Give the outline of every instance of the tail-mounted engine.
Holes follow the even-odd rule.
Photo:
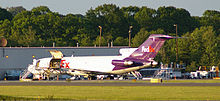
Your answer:
[[[116,66],[129,67],[138,66],[142,66],[143,64],[144,63],[134,61],[122,60],[112,60],[112,64]]]
[[[158,62],[154,61],[151,61],[151,66],[154,67],[158,65]]]

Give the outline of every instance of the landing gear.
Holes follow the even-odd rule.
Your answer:
[[[133,71],[131,72],[133,76],[134,76],[138,79],[141,79],[142,78],[142,74],[141,76],[140,72],[136,71]]]
[[[114,76],[108,75],[107,78],[107,80],[114,80]]]
[[[98,78],[95,76],[88,76],[88,80],[96,80]]]

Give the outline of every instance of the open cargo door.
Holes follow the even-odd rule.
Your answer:
[[[52,59],[62,59],[63,57],[63,55],[61,51],[53,50],[51,50],[49,51],[52,56]]]
[[[61,60],[63,57],[63,55],[61,51],[53,50],[51,50],[49,51],[52,56],[52,58],[50,62],[50,68],[53,69],[59,69],[60,68],[60,64]]]

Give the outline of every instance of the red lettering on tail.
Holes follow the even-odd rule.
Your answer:
[[[143,45],[142,47],[142,52],[155,52],[155,50],[150,46],[146,47],[146,49]]]

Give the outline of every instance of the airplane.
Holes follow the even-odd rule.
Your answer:
[[[176,38],[171,36],[160,34],[151,34],[148,39],[137,48],[120,49],[120,53],[123,55],[117,56],[79,56],[63,57],[63,54],[59,51],[50,51],[52,57],[39,59],[38,60],[34,59],[32,64],[28,66],[27,70],[23,74],[21,78],[21,79],[25,79],[31,72],[33,75],[33,79],[48,79],[49,77],[53,77],[62,74],[66,74],[74,76],[86,76],[90,79],[97,75],[120,75],[131,72],[134,76],[135,75],[134,71],[140,70],[140,69],[149,67],[153,67],[157,65],[158,64],[157,62],[153,60],[158,52],[159,50],[163,45],[166,40]]]

